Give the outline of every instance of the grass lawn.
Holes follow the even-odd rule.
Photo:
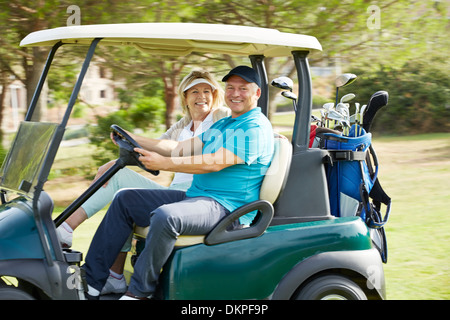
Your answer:
[[[450,134],[429,134],[404,137],[375,137],[373,143],[378,155],[380,166],[379,177],[383,187],[393,200],[391,216],[386,228],[388,240],[389,253],[388,262],[385,266],[388,299],[450,299],[450,257],[450,217],[448,213],[450,205]],[[105,212],[102,211],[80,226],[75,233],[73,248],[86,253],[92,237]],[[56,166],[61,167],[62,161],[67,161],[68,154],[72,163],[86,163],[85,153],[72,149],[69,154],[63,151],[57,156]],[[284,115],[278,123],[284,123],[286,119],[294,121],[289,115]],[[58,189],[63,189],[65,185],[60,185]],[[57,213],[62,210],[57,208]]]
[[[389,248],[389,259],[385,269],[388,299],[450,299],[450,260],[449,256],[450,248],[450,218],[448,214],[450,206],[450,134],[431,134],[407,137],[374,138],[374,143],[380,162],[380,168],[379,177],[383,187],[393,200],[391,216],[386,228]]]

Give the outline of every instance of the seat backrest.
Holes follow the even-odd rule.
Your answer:
[[[269,201],[273,204],[277,199],[285,184],[289,169],[292,157],[292,144],[286,137],[275,133],[274,136],[274,154],[270,165],[263,180],[260,191],[260,199]]]

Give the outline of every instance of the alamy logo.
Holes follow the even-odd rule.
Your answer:
[[[369,289],[381,289],[382,282],[382,278],[383,274],[382,271],[379,266],[373,265],[372,265],[367,268],[366,273],[367,271],[367,280],[366,284]]]
[[[368,29],[372,30],[381,28],[381,8],[375,5],[370,5],[367,9],[367,13],[371,14],[370,15],[366,22]]]
[[[71,5],[67,8],[66,12],[70,14],[71,12],[72,14],[68,17],[67,22],[67,26],[81,25],[81,10],[79,6],[75,5]]]
[[[67,279],[66,284],[67,288],[72,290],[73,289],[79,289],[81,285],[81,271],[79,267],[71,265],[67,267],[67,273],[71,274]]]
[[[240,129],[227,129],[223,131],[216,129],[209,129],[205,134],[204,140],[205,142],[201,157],[184,157],[179,155],[189,154],[188,150],[181,150],[177,148],[172,151],[172,161],[176,164],[194,164],[199,163],[214,164],[236,164],[233,154],[243,160],[247,159],[252,163],[266,164],[270,163],[271,158],[268,158],[265,142],[267,139],[263,136],[261,136],[259,131],[251,130],[244,130]],[[206,155],[214,154],[223,148],[232,152],[230,153],[225,153],[223,157],[218,156],[214,157],[207,157]],[[198,149],[195,145],[192,146],[182,145],[190,150],[191,148]],[[194,140],[194,143],[201,143],[201,140]],[[266,173],[266,168],[261,169]]]

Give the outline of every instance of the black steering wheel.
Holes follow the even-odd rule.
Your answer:
[[[111,128],[113,134],[113,138],[115,142],[116,142],[120,149],[120,157],[124,161],[126,165],[137,165],[142,169],[156,176],[159,174],[159,170],[151,170],[146,168],[139,160],[140,154],[134,151],[134,148],[142,148],[138,143],[125,132],[122,128],[117,125],[113,124],[110,128]]]

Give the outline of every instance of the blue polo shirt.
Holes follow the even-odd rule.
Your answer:
[[[223,147],[232,152],[244,161],[244,163],[230,166],[220,171],[202,174],[195,174],[191,186],[187,191],[187,197],[193,197],[204,196],[212,198],[218,202],[231,212],[241,206],[248,203],[259,199],[260,186],[272,159],[274,143],[272,126],[269,121],[261,112],[261,108],[257,107],[236,118],[228,117],[222,119],[213,124],[210,129],[198,136],[204,144],[202,154],[214,153]],[[240,218],[240,224],[251,224],[257,212],[252,212]]]

